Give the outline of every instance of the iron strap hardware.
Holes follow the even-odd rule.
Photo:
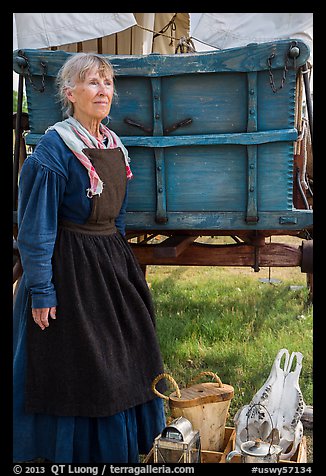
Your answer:
[[[180,127],[185,127],[183,126],[190,125],[192,122],[192,118],[187,118],[164,129],[164,133],[167,134],[174,131]]]
[[[152,134],[153,130],[150,128],[145,127],[144,125],[140,124],[135,121],[132,120],[128,118],[124,118],[124,122],[129,125],[140,128],[141,129],[145,132]]]
[[[22,57],[25,61],[20,63],[20,65],[24,74],[24,69],[26,66],[26,75],[30,83],[35,90],[40,92],[42,94],[45,90],[45,83],[46,67],[46,63],[42,61],[40,63],[42,68],[41,87],[37,87],[34,82],[32,78],[32,75],[30,71],[30,65],[28,59],[22,50],[21,49],[18,53],[18,57]]]
[[[273,92],[275,93],[284,87],[287,75],[289,58],[293,58],[294,69],[296,65],[296,58],[299,56],[300,52],[299,48],[297,46],[297,41],[291,42],[289,50],[285,57],[285,61],[280,85],[276,87],[274,77],[272,70],[272,61],[276,55],[274,50],[268,58],[267,63],[268,63],[269,77],[270,85]]]
[[[187,118],[164,129],[164,133],[167,134],[174,131],[180,127],[183,127],[192,123],[192,119],[191,118]],[[146,132],[150,134],[154,133],[152,128],[148,128],[143,125],[136,122],[128,118],[124,118],[124,122],[129,125],[140,128],[141,129],[145,132]]]

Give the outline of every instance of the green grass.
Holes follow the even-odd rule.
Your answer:
[[[274,284],[261,282],[260,278],[268,276],[266,272],[254,273],[252,269],[235,268],[201,267],[147,266],[147,279],[150,284],[156,308],[157,330],[166,372],[173,376],[180,388],[186,386],[195,375],[204,370],[216,372],[223,382],[234,386],[234,397],[231,401],[228,424],[233,424],[233,416],[241,406],[247,404],[267,379],[276,355],[280,349],[285,348],[290,352],[299,350],[303,355],[303,364],[299,384],[306,404],[312,404],[313,379],[312,372],[312,305],[308,305],[308,291],[305,285],[305,275],[295,269],[284,269],[280,271],[281,282]],[[167,395],[174,390],[170,383]],[[296,290],[291,290],[290,286],[301,286]]]

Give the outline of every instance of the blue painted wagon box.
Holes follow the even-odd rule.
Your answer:
[[[126,220],[127,230],[159,231],[164,232],[183,230],[205,231],[260,230],[297,230],[312,227],[312,210],[293,208],[293,176],[294,142],[299,136],[295,124],[296,76],[299,67],[305,64],[310,54],[308,46],[300,40],[282,40],[273,42],[209,52],[168,55],[155,54],[134,56],[104,55],[115,68],[117,97],[110,112],[109,127],[119,135],[129,152],[134,179],[130,183],[129,202]],[[30,50],[14,51],[14,70],[25,75],[30,127],[26,140],[27,144],[35,145],[48,126],[62,119],[60,106],[56,96],[55,77],[62,64],[72,54],[64,51]],[[294,58],[290,51],[294,45],[300,54]]]

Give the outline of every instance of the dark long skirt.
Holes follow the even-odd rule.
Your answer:
[[[61,440],[57,432],[70,437],[67,451],[73,454],[72,445],[86,446],[81,453],[86,454],[93,442],[106,433],[103,444],[109,446],[113,457],[105,462],[135,462],[135,449],[140,443],[141,451],[148,451],[155,437],[163,428],[165,421],[162,401],[155,398],[151,386],[152,381],[163,369],[155,328],[153,305],[147,283],[127,241],[120,233],[101,236],[60,228],[56,242],[53,262],[54,282],[58,297],[57,320],[50,320],[50,326],[43,331],[33,322],[23,277],[17,297],[16,309],[14,314],[16,331],[15,352],[16,377],[14,388],[19,392],[26,377],[25,392],[14,398],[14,440],[16,435],[16,460],[29,454],[34,457],[29,444],[29,450],[20,452],[18,440],[19,432],[34,431],[37,421],[40,440],[52,431],[51,443]],[[122,438],[119,452],[113,450],[111,438]],[[122,456],[121,451],[126,455],[131,448],[133,456]],[[48,452],[53,457],[53,445]],[[79,434],[86,438],[73,438]],[[35,457],[48,457],[42,453]],[[105,461],[101,455],[97,461]],[[80,456],[75,456],[75,461],[80,460]]]

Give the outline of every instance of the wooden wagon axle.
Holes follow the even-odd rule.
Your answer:
[[[303,241],[301,245],[297,246],[289,244],[277,243],[266,243],[263,239],[253,244],[242,242],[231,244],[215,244],[199,243],[195,242],[197,236],[181,235],[175,235],[157,244],[150,244],[147,242],[131,243],[132,248],[139,262],[142,266],[147,265],[174,265],[197,266],[243,266],[252,267],[258,272],[260,267],[301,267],[302,272],[308,273],[312,273],[313,268],[312,261],[312,256],[313,240]]]

